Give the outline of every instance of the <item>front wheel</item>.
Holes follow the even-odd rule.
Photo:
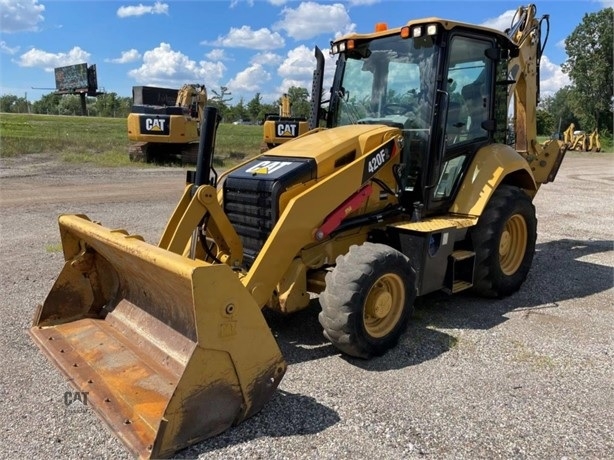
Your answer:
[[[386,245],[367,242],[360,246],[352,246],[347,254],[337,257],[336,266],[326,277],[326,287],[320,296],[321,311],[319,320],[324,330],[324,336],[328,339],[339,349],[348,355],[364,358],[382,354],[394,346],[405,329],[416,296],[415,273],[407,257],[398,251]]]
[[[473,292],[486,297],[504,297],[517,291],[525,280],[531,267],[535,249],[537,220],[534,206],[529,196],[519,188],[502,184],[492,196],[477,224],[472,230],[471,237],[476,255],[476,263]]]

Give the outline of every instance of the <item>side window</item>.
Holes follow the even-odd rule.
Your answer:
[[[491,42],[462,36],[454,36],[451,41],[446,84],[446,90],[449,95],[449,100],[446,130],[446,141],[448,146],[462,142],[470,141],[487,136],[487,132],[482,126],[482,122],[489,119],[489,114],[491,87],[491,62],[485,55],[485,51],[492,46]]]
[[[434,198],[438,200],[450,198],[455,189],[456,184],[465,168],[465,164],[468,157],[467,155],[461,155],[453,158],[445,162],[436,189],[435,187]]]

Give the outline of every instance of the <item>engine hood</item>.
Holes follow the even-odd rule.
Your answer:
[[[399,129],[381,125],[361,125],[342,126],[334,128],[312,131],[291,141],[285,143],[267,152],[267,156],[303,158],[313,158],[317,165],[317,176],[320,178],[340,167],[367,153],[379,145],[401,134]]]

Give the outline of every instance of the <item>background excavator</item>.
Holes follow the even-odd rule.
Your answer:
[[[131,142],[129,149],[129,156],[132,161],[161,162],[166,162],[178,160],[184,163],[196,164],[198,150],[199,132],[207,99],[205,85],[185,84],[178,90],[150,87],[133,87],[133,105],[127,119],[128,138]],[[172,93],[177,94],[174,100],[168,101]]]
[[[549,17],[537,18],[535,5],[519,8],[508,32],[435,18],[413,20],[395,29],[379,24],[375,32],[338,37],[330,46],[338,61],[326,111],[322,109],[324,57],[317,47],[309,132],[219,175],[212,167],[216,129],[220,118],[215,108],[207,106],[202,126],[197,166],[157,245],[121,229],[106,228],[83,215],[62,215],[59,219],[65,265],[43,304],[38,308],[30,333],[36,343],[79,391],[88,391],[88,403],[128,448],[140,457],[163,457],[217,434],[257,413],[274,394],[287,366],[261,311],[264,307],[288,314],[307,307],[312,293],[319,294],[321,309],[319,319],[325,336],[342,352],[362,359],[380,355],[394,346],[410,320],[415,298],[436,291],[455,293],[469,289],[477,295],[499,298],[519,290],[530,270],[535,248],[537,224],[533,200],[541,185],[554,180],[566,150],[562,141],[537,142],[536,111],[539,92],[539,63],[542,52],[542,25]],[[513,98],[515,143],[508,138],[507,109]]]
[[[291,102],[288,94],[283,94],[280,102],[279,114],[268,114],[265,118],[263,125],[263,140],[261,148],[262,152],[275,147],[281,144],[297,137],[305,133],[309,130],[309,125],[308,120],[304,117],[293,117],[291,113]]]

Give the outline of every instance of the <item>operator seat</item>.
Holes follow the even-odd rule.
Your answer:
[[[464,129],[466,126],[466,117],[464,120],[461,118],[462,106],[460,102],[456,101],[450,101],[448,105],[448,111],[446,127],[446,141],[447,145],[452,145],[465,139],[461,136],[464,134]]]
[[[482,126],[482,122],[488,120],[488,109],[485,86],[479,79],[476,81],[463,87],[461,93],[464,99],[467,112],[470,118],[470,123],[468,129],[468,139],[473,139],[486,136],[486,131]]]

